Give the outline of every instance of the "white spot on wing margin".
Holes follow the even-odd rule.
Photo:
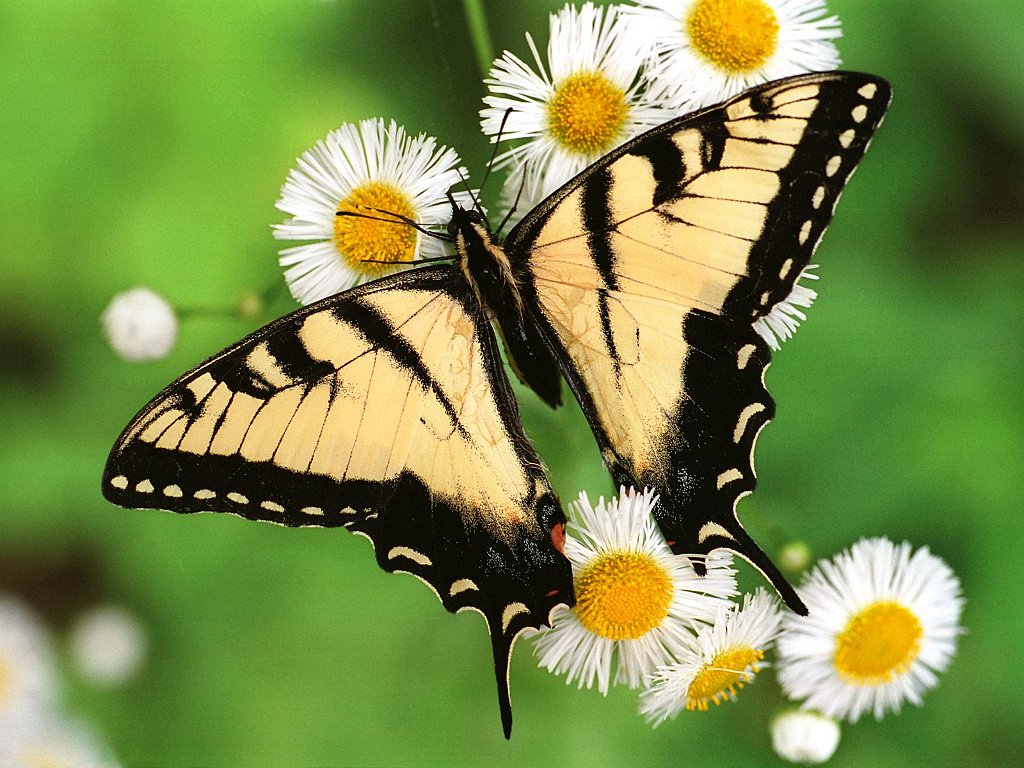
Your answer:
[[[428,566],[432,565],[431,559],[426,555],[408,547],[400,546],[396,546],[389,551],[387,556],[389,560],[393,560],[399,557],[403,557],[423,566]]]
[[[529,613],[529,608],[521,602],[515,602],[507,605],[502,613],[502,632],[506,634],[513,619],[518,615],[522,613]]]
[[[473,580],[465,578],[454,581],[451,585],[449,591],[449,596],[455,597],[454,596],[460,593],[468,590],[479,591],[479,588]]]

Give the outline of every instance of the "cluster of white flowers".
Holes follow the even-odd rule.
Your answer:
[[[555,613],[552,627],[537,634],[535,648],[540,665],[572,682],[607,693],[610,683],[642,688],[639,711],[654,726],[678,715],[683,709],[700,711],[732,699],[768,664],[764,658],[776,642],[778,678],[786,695],[802,707],[772,721],[773,741],[780,756],[798,762],[822,762],[831,755],[839,741],[838,719],[854,721],[867,710],[879,718],[908,700],[920,705],[924,691],[935,686],[954,653],[963,601],[958,580],[946,564],[923,548],[913,553],[909,544],[896,545],[886,539],[864,539],[831,561],[819,562],[798,590],[810,611],[807,617],[781,611],[777,599],[761,590],[735,603],[736,585],[729,555],[717,552],[707,558],[707,577],[696,577],[687,555],[673,555],[654,522],[655,494],[621,489],[619,497],[592,505],[585,493],[573,505],[564,549],[573,567],[576,607]]]
[[[532,64],[507,51],[495,61],[485,82],[488,92],[481,115],[483,132],[492,140],[514,143],[496,157],[495,168],[509,169],[501,195],[503,209],[528,210],[614,147],[670,119],[773,78],[834,67],[840,62],[833,40],[841,34],[837,18],[827,15],[823,0],[643,0],[635,4],[567,6],[551,16],[546,57],[527,34]],[[301,156],[283,186],[277,207],[292,217],[272,228],[276,239],[302,242],[279,251],[290,293],[302,304],[310,304],[424,258],[445,257],[449,247],[444,230],[453,202],[463,207],[479,205],[455,151],[422,134],[414,136],[393,121],[374,119],[338,127]],[[116,296],[103,316],[103,329],[116,352],[130,362],[165,358],[177,337],[177,316],[168,303],[151,290],[139,288]],[[773,347],[790,335],[815,293],[799,284],[787,304],[756,328]]]
[[[527,210],[616,146],[646,130],[688,112],[725,99],[749,87],[784,76],[835,68],[840,60],[832,40],[840,35],[836,17],[826,17],[822,0],[644,0],[636,4],[567,7],[551,16],[546,64],[531,36],[526,35],[535,69],[509,51],[496,61],[485,83],[490,91],[481,114],[484,133],[496,142],[499,138],[521,142],[498,157],[498,166],[512,165],[503,196],[506,204],[518,197]]]
[[[592,505],[585,493],[571,505],[565,552],[572,565],[577,604],[556,614],[551,628],[538,633],[534,646],[541,666],[589,688],[595,681],[602,695],[608,692],[612,667],[617,667],[613,683],[644,688],[640,702],[640,713],[655,725],[685,709],[701,709],[734,697],[737,689],[753,680],[777,632],[781,614],[776,600],[762,591],[734,604],[737,588],[731,555],[719,551],[706,558],[706,576],[697,576],[688,556],[673,554],[653,519],[657,495],[622,488],[618,497]]]
[[[832,40],[839,35],[838,20],[827,15],[822,0],[691,0],[681,3],[650,0],[633,5],[567,7],[551,15],[546,57],[530,35],[525,36],[532,64],[508,51],[496,59],[485,82],[489,92],[481,115],[483,132],[494,141],[510,141],[515,145],[497,155],[495,167],[509,169],[500,197],[504,210],[528,210],[614,147],[659,124],[761,82],[791,74],[834,68],[840,59]],[[345,124],[302,155],[285,183],[277,207],[293,217],[273,229],[276,238],[306,243],[281,250],[280,260],[293,296],[305,305],[419,259],[443,256],[446,248],[443,226],[450,217],[451,200],[466,208],[476,200],[455,152],[422,135],[414,138],[394,123],[368,119],[359,125]],[[787,338],[815,293],[803,287],[772,326],[759,329],[771,342]]]
[[[46,626],[26,606],[12,598],[0,594],[0,766],[93,766],[97,768],[114,768],[117,764],[88,724],[66,712],[61,703],[58,667],[52,638]],[[121,684],[133,675],[140,664],[144,650],[143,632],[135,620],[122,609],[98,608],[76,621],[71,633],[72,657],[81,675],[101,684]]]

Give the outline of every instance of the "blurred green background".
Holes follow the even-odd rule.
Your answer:
[[[450,617],[417,580],[378,571],[367,542],[336,530],[287,530],[224,516],[189,517],[113,508],[98,493],[102,462],[123,425],[158,389],[196,362],[292,306],[284,290],[257,321],[201,314],[183,320],[180,343],[167,360],[138,366],[119,361],[100,335],[98,317],[113,294],[138,283],[153,287],[184,309],[231,308],[242,293],[281,281],[269,225],[283,218],[272,206],[294,158],[339,123],[381,114],[456,147],[477,178],[489,155],[477,119],[483,89],[459,2],[358,2],[290,0],[115,2],[36,0],[0,3],[0,394],[0,590],[26,600],[61,636],[76,613],[101,601],[134,611],[150,637],[148,664],[127,687],[111,690],[91,686],[64,661],[65,698],[126,765],[584,765],[779,764],[770,749],[766,720],[780,695],[770,671],[733,703],[650,730],[635,714],[635,693],[617,688],[605,699],[538,670],[524,641],[511,668],[516,727],[510,744],[501,737],[485,627],[473,613]],[[759,491],[739,507],[754,535],[772,546],[796,535],[825,557],[867,534],[927,545],[959,573],[968,599],[958,659],[922,708],[847,728],[833,765],[1007,765],[1024,759],[1024,697],[1014,665],[1021,649],[1024,518],[1019,510],[1024,432],[1021,296],[1024,283],[1024,6],[1014,0],[975,3],[830,0],[846,31],[839,44],[846,67],[882,74],[894,83],[895,102],[818,253],[821,295],[806,324],[777,357],[767,377],[780,411],[758,445]],[[526,394],[523,415],[563,499],[610,491],[589,434],[573,408],[551,414]],[[496,47],[527,55],[523,33],[546,41],[547,14],[561,2],[485,3]]]

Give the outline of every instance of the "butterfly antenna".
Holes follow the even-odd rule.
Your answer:
[[[356,211],[337,211],[335,216],[351,216],[389,223],[406,225],[427,236],[448,242],[453,242],[453,238],[446,233],[434,231],[427,228],[410,218],[394,212],[367,206],[367,210],[383,215],[375,216]]]
[[[527,178],[525,169],[516,196],[511,207],[502,220],[495,233],[500,234],[518,208],[525,186]]]
[[[490,224],[485,212],[479,200],[479,196],[469,187],[468,180],[462,173],[461,169],[456,169],[462,182],[462,185],[472,201],[474,210],[479,213],[487,224],[488,229],[490,229]],[[454,199],[450,192],[448,194],[449,201],[454,207],[459,205]]]
[[[506,110],[503,116],[497,133],[494,141],[492,153],[485,167],[485,173],[480,185],[481,193],[484,188],[494,167],[495,162],[500,144],[502,139],[507,122],[513,110],[510,106]]]
[[[373,259],[361,259],[360,262],[366,264],[379,264],[393,267],[398,266],[402,266],[417,265],[426,263],[441,262],[451,262],[456,257],[452,256],[435,256],[433,257],[423,257],[417,258],[414,262],[396,261]]]

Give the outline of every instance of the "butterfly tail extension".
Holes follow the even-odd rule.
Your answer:
[[[483,577],[495,580],[489,591],[492,600],[482,608],[491,638],[500,714],[505,738],[511,737],[512,717],[509,679],[511,654],[519,635],[550,625],[550,615],[558,605],[574,605],[571,566],[561,550],[564,533],[565,517],[554,495],[549,491],[544,493],[535,504],[535,512],[544,534],[543,538],[524,536],[514,543],[508,552],[498,553],[494,547],[486,554],[495,571],[490,571]],[[522,574],[532,574],[533,578],[526,580]]]
[[[728,535],[712,535],[699,544],[697,550],[707,553],[719,548],[727,548],[745,559],[760,572],[776,591],[786,606],[796,613],[803,616],[808,615],[808,609],[794,588],[767,555],[749,535],[741,525],[737,523],[728,531]],[[704,556],[691,559],[695,572],[700,576],[707,574]],[[683,551],[685,547],[675,551]]]
[[[807,615],[807,608],[795,590],[771,560],[746,531],[733,513],[722,510],[717,514],[706,514],[721,500],[717,494],[699,494],[700,483],[682,471],[677,477],[686,479],[682,482],[661,485],[659,502],[654,511],[655,519],[673,553],[689,556],[695,573],[702,577],[707,574],[706,557],[716,549],[728,549],[751,563],[773,587],[787,606],[799,615]],[[609,467],[617,486],[636,487],[653,487],[636,480],[623,466],[613,460]],[[679,514],[679,510],[691,510],[704,509],[705,515]]]

